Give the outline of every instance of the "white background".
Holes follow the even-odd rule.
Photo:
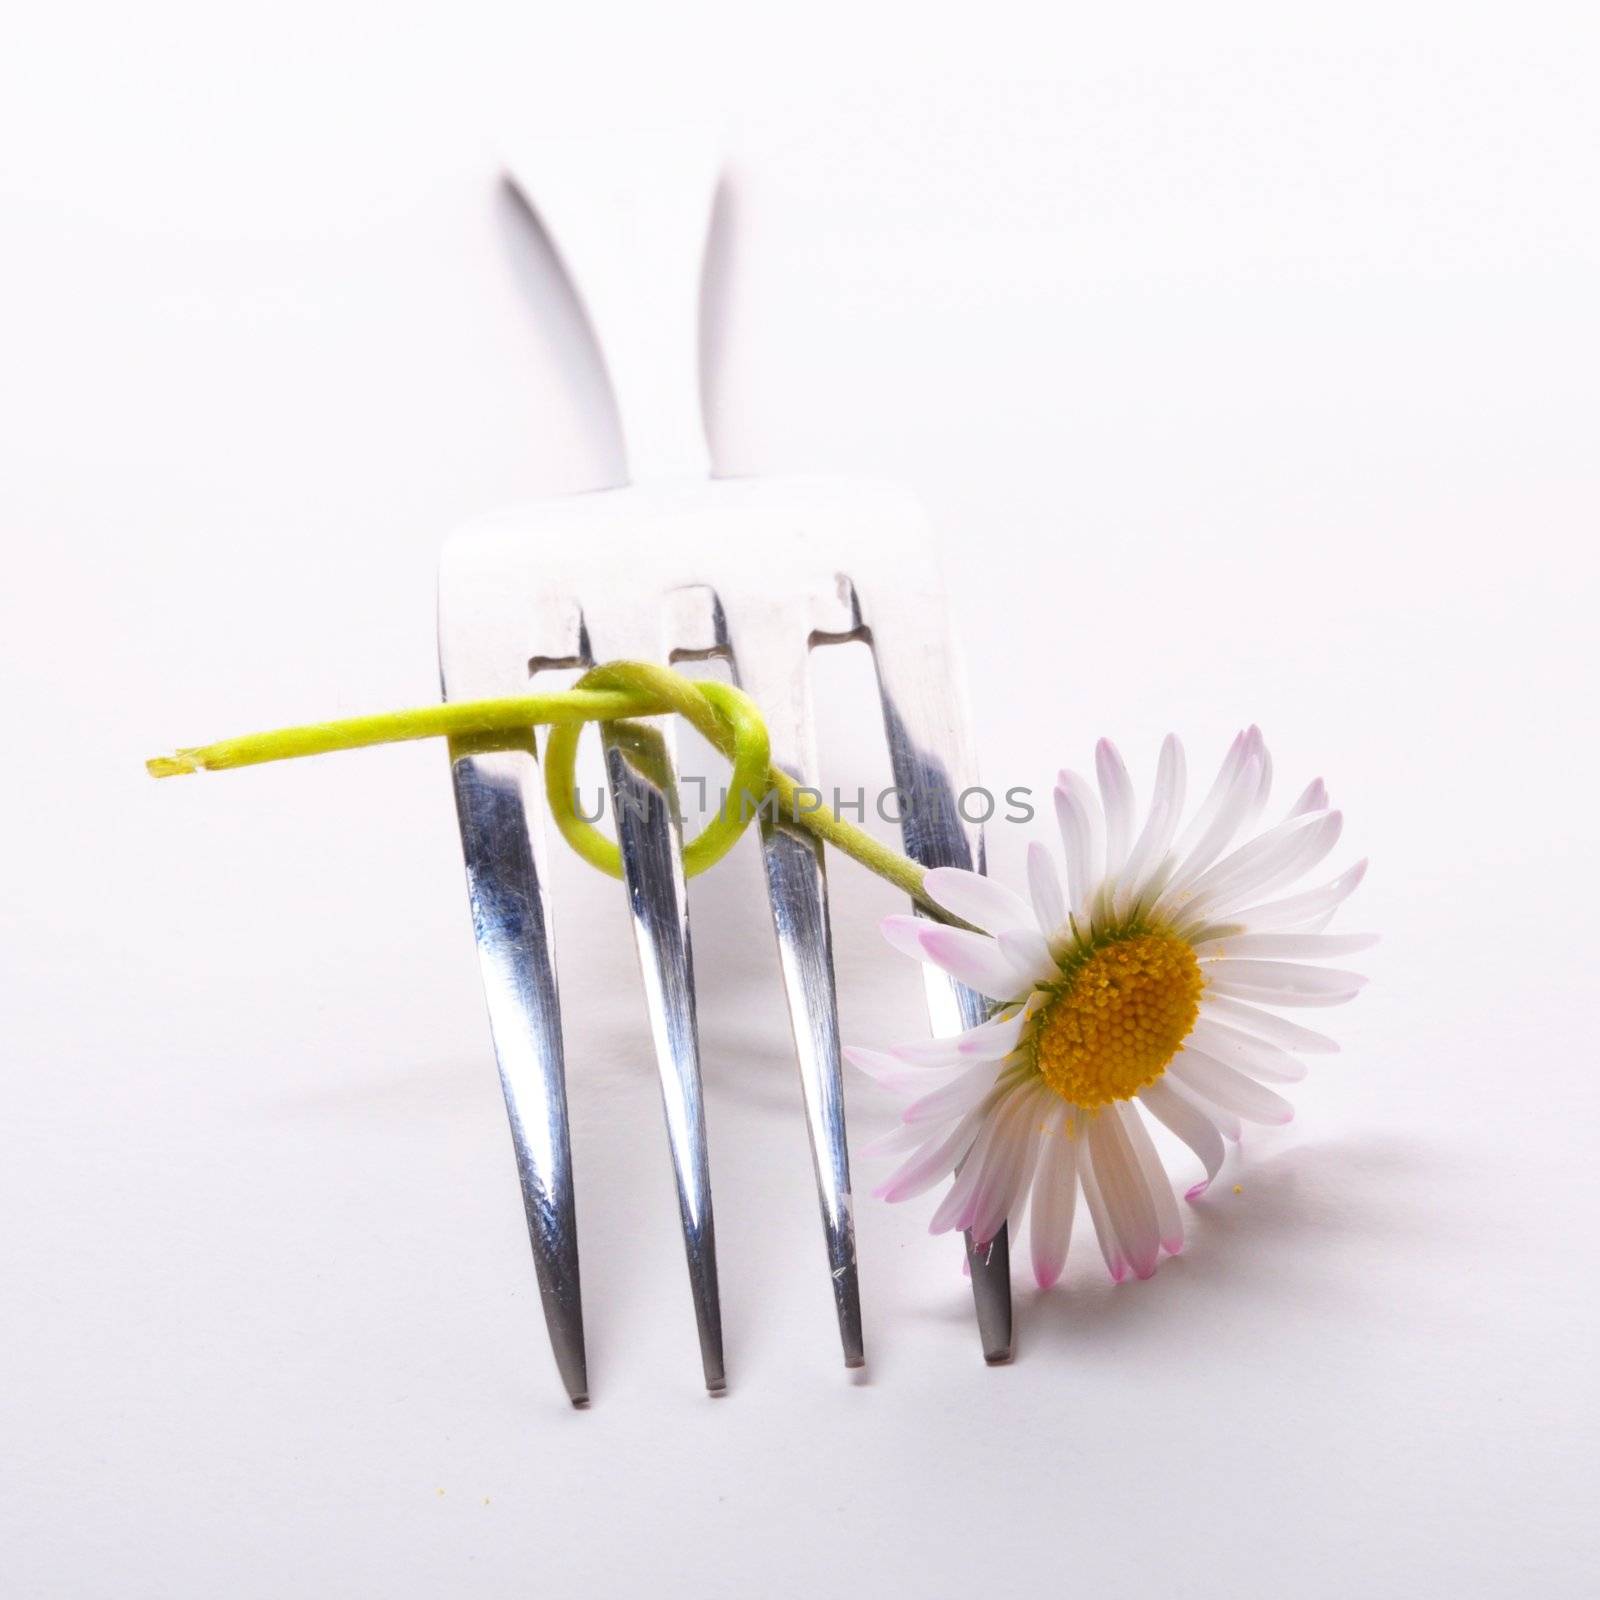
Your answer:
[[[1576,7],[1455,5],[794,8],[439,8],[43,6],[9,28],[0,75],[0,632],[6,703],[0,1418],[4,1589],[18,1596],[761,1594],[1578,1595],[1593,1564],[1595,673],[1597,32]],[[617,452],[580,336],[531,289],[496,177],[497,142],[529,116],[598,115],[643,95],[730,112],[739,160],[713,401],[722,470],[866,473],[909,484],[933,511],[952,568],[986,778],[1038,788],[1113,733],[1145,787],[1169,726],[1207,767],[1242,722],[1262,722],[1286,790],[1324,772],[1373,871],[1343,924],[1385,933],[1288,1130],[1253,1133],[1154,1282],[1113,1287],[1081,1237],[1062,1289],[1039,1296],[1017,1271],[1017,1361],[984,1369],[955,1248],[924,1233],[931,1202],[859,1207],[870,1375],[853,1384],[839,1366],[785,1017],[751,846],[693,895],[732,1392],[703,1396],[636,975],[617,891],[567,858],[556,875],[594,1407],[570,1411],[548,1359],[483,1014],[442,752],[418,746],[158,787],[140,760],[179,742],[433,697],[433,562],[448,527],[491,506],[611,481]],[[893,894],[843,863],[833,873],[845,1033],[878,1044],[919,1028],[918,981],[874,931]],[[884,777],[860,651],[826,661],[825,782]],[[889,1102],[852,1080],[853,1141],[889,1124]],[[1014,873],[1031,829],[999,827],[994,870]]]

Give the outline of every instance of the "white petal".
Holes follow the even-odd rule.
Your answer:
[[[1114,878],[1122,869],[1132,837],[1135,809],[1135,801],[1132,783],[1121,755],[1109,740],[1101,738],[1096,747],[1096,768],[1105,818],[1106,836],[1104,873],[1107,878]]]
[[[996,937],[1001,952],[1030,987],[1045,984],[1059,979],[1062,974],[1043,936],[1031,929],[1010,929]]]
[[[1102,880],[1089,897],[1087,915],[1089,927],[1095,935],[1107,932],[1116,919],[1115,908],[1115,880],[1107,878]]]
[[[1277,891],[1297,881],[1314,868],[1337,844],[1343,825],[1342,812],[1324,813],[1271,860],[1258,862],[1248,870],[1232,875],[1213,892],[1206,896],[1214,914],[1225,914],[1232,920],[1238,920],[1238,908],[1248,901]]]
[[[1330,883],[1280,900],[1243,909],[1237,912],[1235,919],[1252,931],[1268,931],[1300,927],[1333,912],[1362,881],[1369,863],[1364,858]]]
[[[1055,865],[1048,850],[1035,840],[1028,846],[1027,863],[1030,891],[1037,922],[1048,938],[1054,935],[1066,924],[1067,911]]]
[[[885,939],[896,951],[920,962],[925,961],[926,957],[921,945],[921,934],[928,925],[928,918],[907,914],[893,914],[881,920],[880,929]]]
[[[1254,1004],[1295,1009],[1325,1008],[1347,1003],[1360,992],[1359,986],[1331,993],[1292,992],[1280,989],[1260,987],[1224,976],[1208,979],[1206,993]]]
[[[898,1202],[921,1194],[952,1173],[967,1156],[974,1140],[985,1123],[985,1113],[981,1107],[972,1111],[943,1136],[930,1137],[914,1155],[873,1191],[876,1196],[890,1202]]]
[[[1089,1119],[1088,1140],[1094,1167],[1108,1215],[1122,1251],[1136,1276],[1147,1279],[1155,1270],[1160,1254],[1160,1229],[1153,1200],[1118,1115],[1113,1107]]]
[[[1046,1098],[1056,1099],[1052,1091],[1039,1087],[1019,1095],[1006,1127],[989,1154],[988,1168],[980,1182],[966,1225],[976,1246],[990,1243],[1005,1224],[1031,1180],[1047,1112]]]
[[[887,1052],[906,1066],[924,1070],[960,1065],[963,1059],[959,1046],[966,1033],[892,1045]]]
[[[1238,1117],[1231,1111],[1220,1106],[1187,1084],[1169,1069],[1160,1081],[1176,1096],[1197,1109],[1199,1113],[1209,1120],[1224,1139],[1237,1144],[1242,1140],[1243,1128]]]
[[[961,1116],[984,1099],[995,1086],[1001,1074],[997,1063],[981,1062],[907,1105],[902,1112],[902,1121],[909,1124],[947,1121]]]
[[[951,1067],[908,1066],[896,1056],[885,1052],[845,1045],[842,1054],[852,1065],[885,1088],[900,1093],[923,1094],[942,1086],[952,1073],[970,1069],[958,1061]]]
[[[1180,886],[1196,877],[1227,848],[1237,831],[1239,821],[1256,792],[1260,774],[1260,732],[1253,727],[1236,738],[1203,805],[1174,848],[1180,861],[1172,882]]]
[[[1118,913],[1126,916],[1143,890],[1143,881],[1152,869],[1163,860],[1178,825],[1184,800],[1186,769],[1183,747],[1174,734],[1169,734],[1162,746],[1150,812],[1123,870],[1117,900]]]
[[[1036,929],[1032,908],[1011,889],[981,874],[954,867],[941,867],[927,871],[923,881],[924,892],[939,906],[961,920],[985,931],[996,934],[1015,928]]]
[[[911,1151],[924,1149],[931,1142],[938,1142],[939,1136],[923,1125],[910,1126],[897,1121],[891,1128],[869,1140],[854,1151],[853,1155],[866,1159],[876,1159],[892,1156],[902,1156]]]
[[[997,1001],[1016,1001],[1026,993],[1031,983],[1002,952],[996,940],[986,935],[925,923],[919,935],[919,944],[926,959],[977,992]]]
[[[1293,962],[1245,958],[1218,960],[1207,964],[1204,969],[1207,982],[1225,982],[1232,988],[1246,986],[1256,989],[1300,996],[1306,995],[1353,994],[1366,984],[1366,977],[1345,970]]]
[[[897,1074],[904,1071],[904,1064],[886,1053],[862,1047],[846,1045],[841,1049],[844,1059],[868,1076],[877,1081],[890,1074]]]
[[[1073,914],[1086,915],[1090,895],[1098,884],[1103,873],[1104,825],[1099,802],[1085,781],[1075,773],[1063,770],[1055,794],[1055,806],[1063,843],[1067,874],[1069,906]]]
[[[1272,755],[1262,740],[1258,746],[1260,761],[1255,792],[1240,818],[1235,837],[1248,837],[1256,827],[1270,796],[1273,774]]]
[[[1242,1001],[1222,997],[1209,988],[1201,996],[1201,1014],[1221,1017],[1248,1032],[1297,1052],[1319,1054],[1339,1053],[1340,1046],[1336,1040]]]
[[[1043,1137],[1029,1203],[1029,1228],[1031,1260],[1036,1280],[1041,1288],[1049,1288],[1061,1277],[1070,1240],[1077,1188],[1077,1141],[1066,1132],[1065,1123],[1071,1111],[1057,1096],[1057,1107],[1052,1110],[1048,1132]]]
[[[1334,812],[1293,819],[1246,842],[1203,874],[1185,881],[1179,901],[1184,918],[1190,922],[1203,915],[1236,920],[1231,911],[1246,898],[1266,892],[1265,885],[1290,881],[1304,873],[1336,845],[1342,826],[1342,813]]]
[[[1202,1016],[1196,1023],[1185,1041],[1186,1047],[1192,1046],[1258,1080],[1288,1083],[1302,1081],[1308,1070],[1301,1060],[1278,1046],[1235,1029],[1220,1021]]]
[[[999,1061],[1016,1049],[1027,1020],[1027,1013],[1019,1007],[1012,1015],[999,1017],[955,1035],[893,1046],[890,1053],[906,1063],[921,1066],[936,1066],[978,1061]]]
[[[1317,778],[1310,783],[1297,799],[1286,815],[1286,820],[1329,808],[1329,798],[1322,778]]]
[[[930,1220],[929,1232],[938,1234],[966,1224],[959,1220],[967,1215],[996,1140],[1005,1132],[1007,1117],[1017,1099],[1018,1091],[1013,1090],[1009,1096],[1004,1096],[987,1107],[982,1126],[950,1189]]]
[[[1167,1071],[1206,1099],[1248,1121],[1269,1124],[1283,1124],[1293,1119],[1293,1107],[1287,1100],[1223,1063],[1198,1050],[1184,1048],[1169,1065]]]
[[[1221,1135],[1206,1113],[1191,1101],[1174,1092],[1164,1078],[1140,1091],[1139,1099],[1155,1116],[1201,1160],[1206,1172],[1206,1178],[1186,1191],[1186,1198],[1196,1200],[1205,1192],[1220,1170],[1225,1153]]]
[[[1168,849],[1163,856],[1145,875],[1143,883],[1138,886],[1137,897],[1132,910],[1141,919],[1147,918],[1174,878],[1178,864],[1178,858],[1174,850]]]
[[[1332,934],[1312,933],[1241,933],[1230,936],[1226,934],[1194,942],[1195,953],[1201,961],[1250,957],[1280,960],[1308,959],[1313,960],[1359,952],[1372,947],[1378,942],[1379,935],[1367,933]]]
[[[1247,734],[1242,730],[1235,737],[1207,794],[1175,846],[1175,853],[1181,858],[1187,856],[1210,827],[1245,757]]]
[[[1085,1134],[1078,1139],[1077,1172],[1096,1236],[1109,1274],[1114,1282],[1122,1282],[1128,1273],[1128,1264],[1109,1214],[1095,1169],[1093,1154]],[[1080,1129],[1085,1126],[1086,1116],[1080,1111],[1074,1111]]]
[[[1125,1131],[1155,1206],[1162,1250],[1173,1255],[1181,1253],[1184,1243],[1184,1226],[1170,1180],[1156,1150],[1139,1109],[1130,1100],[1117,1103]]]
[[[937,1206],[930,1220],[929,1231],[935,1234],[950,1231],[954,1226],[957,1217],[967,1209],[982,1172],[984,1161],[995,1134],[998,1112],[991,1106],[976,1138],[956,1173],[950,1188]]]
[[[1251,746],[1244,763],[1224,799],[1210,827],[1178,867],[1168,891],[1169,895],[1181,893],[1187,897],[1194,883],[1226,850],[1238,834],[1240,824],[1255,794],[1261,771],[1261,754]]]

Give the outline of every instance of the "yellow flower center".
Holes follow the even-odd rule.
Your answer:
[[[1065,1099],[1087,1109],[1126,1099],[1159,1078],[1196,1022],[1204,978],[1190,945],[1170,932],[1144,931],[1125,935],[1086,954],[1070,957],[1064,963],[1062,981],[1034,1020],[1029,1036],[1036,1066],[1047,1084]]]

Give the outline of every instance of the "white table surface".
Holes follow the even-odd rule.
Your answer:
[[[0,930],[0,1548],[15,1596],[1064,1594],[1240,1596],[1584,1594],[1593,1574],[1596,760],[1596,30],[1561,7],[1034,7],[1002,18],[852,7],[645,14],[466,7],[439,15],[293,1],[253,16],[209,6],[34,8],[0,61],[0,487],[8,864]],[[722,470],[866,473],[909,484],[929,505],[947,550],[987,780],[1039,789],[1110,732],[1146,786],[1168,727],[1208,766],[1243,722],[1265,727],[1285,789],[1325,773],[1373,870],[1345,923],[1385,933],[1288,1130],[1253,1132],[1154,1282],[1113,1287],[1080,1236],[1062,1289],[1040,1296],[1017,1270],[1017,1360],[984,1368],[954,1247],[925,1233],[931,1203],[859,1205],[869,1373],[854,1383],[839,1366],[781,992],[751,846],[693,893],[731,1393],[702,1394],[641,1003],[618,892],[568,857],[555,867],[594,1407],[568,1408],[547,1354],[481,1002],[442,752],[418,746],[158,787],[140,759],[181,741],[431,698],[434,556],[452,523],[495,505],[607,482],[616,460],[578,328],[532,273],[494,179],[496,140],[530,107],[664,91],[727,106],[741,168],[727,218],[713,413]],[[918,981],[874,931],[894,895],[842,862],[834,870],[840,1001],[848,1038],[878,1044],[918,1029]],[[883,781],[861,650],[821,660],[825,782]],[[890,1102],[860,1079],[848,1087],[854,1143],[889,1125]],[[1032,828],[996,827],[994,870],[1014,874]]]

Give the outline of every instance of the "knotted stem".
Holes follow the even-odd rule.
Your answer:
[[[548,726],[544,781],[551,814],[564,839],[585,860],[615,878],[622,872],[618,846],[577,814],[574,775],[578,735],[585,724],[673,713],[685,717],[732,765],[729,800],[684,850],[684,873],[696,876],[723,858],[762,809],[774,800],[778,821],[801,828],[837,849],[936,912],[923,893],[924,868],[823,808],[801,805],[802,785],[771,762],[769,736],[756,704],[738,688],[717,682],[692,680],[671,669],[643,662],[619,661],[593,668],[571,689],[551,693],[454,703],[288,728],[220,741],[147,761],[147,771],[158,778],[227,769],[389,743],[440,737],[493,745],[497,736],[512,736],[525,744],[532,727]]]

